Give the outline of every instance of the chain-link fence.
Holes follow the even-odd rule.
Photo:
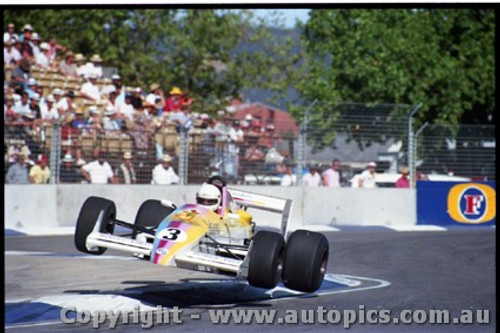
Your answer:
[[[416,164],[421,171],[427,174],[440,174],[465,177],[475,180],[495,180],[496,162],[495,145],[496,147],[495,130],[494,125],[430,125],[422,127],[415,137],[416,145]]]
[[[154,182],[152,169],[161,164],[166,153],[172,158],[171,165],[180,179],[174,181],[180,184],[199,184],[214,174],[224,175],[230,184],[256,184],[279,185],[287,172],[295,174],[294,184],[301,184],[301,178],[311,165],[319,166],[320,172],[328,167],[334,158],[340,160],[343,174],[342,185],[349,186],[349,179],[365,168],[368,162],[377,161],[377,172],[396,175],[401,167],[409,164],[408,150],[414,151],[412,157],[416,167],[425,173],[461,176],[484,180],[495,180],[495,145],[494,126],[465,125],[457,126],[432,125],[413,130],[409,136],[409,114],[416,108],[406,105],[372,105],[349,103],[330,105],[323,103],[315,103],[303,111],[298,123],[287,113],[261,104],[257,109],[239,107],[231,116],[217,120],[196,116],[188,131],[172,122],[164,121],[160,127],[128,126],[118,131],[105,130],[93,128],[74,128],[68,124],[64,126],[26,119],[22,122],[5,122],[4,127],[5,173],[11,164],[15,163],[15,155],[25,147],[29,150],[31,161],[34,165],[39,155],[47,155],[51,172],[50,183],[87,182],[81,170],[82,166],[96,159],[94,153],[98,150],[105,153],[105,158],[117,176],[108,182],[147,184]],[[131,165],[134,169],[129,178],[119,176],[124,163],[124,156],[128,151],[131,155]],[[70,165],[79,176],[68,181],[65,175]],[[412,141],[412,147],[408,147],[409,137]]]

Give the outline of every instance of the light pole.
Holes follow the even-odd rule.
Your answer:
[[[301,184],[303,170],[305,162],[305,152],[307,141],[307,120],[308,114],[310,110],[318,101],[316,98],[308,107],[305,111],[303,117],[303,123],[301,127],[301,132],[299,136],[298,162],[297,175],[297,185]]]
[[[414,182],[415,170],[413,154],[414,153],[413,146],[412,118],[413,116],[423,105],[423,103],[420,103],[412,109],[409,114],[408,123],[408,166],[410,170],[410,183],[413,187]]]

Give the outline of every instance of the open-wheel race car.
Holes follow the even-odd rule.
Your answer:
[[[239,278],[247,279],[250,285],[262,288],[274,288],[280,280],[288,288],[304,292],[313,292],[319,288],[326,272],[329,250],[329,244],[325,236],[320,233],[304,230],[297,230],[289,234],[287,229],[292,204],[291,200],[227,188],[224,178],[214,175],[197,191],[197,204],[185,204],[178,207],[166,200],[147,200],[140,206],[133,224],[118,220],[115,202],[104,198],[92,196],[86,199],[78,216],[74,240],[77,250],[94,255],[103,254],[107,248],[128,252],[156,264],[217,273],[231,274]],[[247,212],[247,208],[264,210],[281,214],[281,232],[262,230],[255,232],[256,223],[252,221],[252,216]],[[116,225],[130,229],[130,233],[119,235],[113,235]],[[202,198],[201,192],[209,195]]]

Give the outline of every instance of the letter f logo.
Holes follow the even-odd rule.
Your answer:
[[[484,196],[480,195],[465,195],[464,198],[466,201],[466,205],[465,214],[478,215],[480,214],[479,210],[481,207],[482,203],[484,200]]]

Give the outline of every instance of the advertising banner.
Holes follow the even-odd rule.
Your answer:
[[[496,213],[496,189],[495,182],[451,182],[429,181],[417,181],[417,224],[433,225],[456,226],[488,226],[495,225]]]

